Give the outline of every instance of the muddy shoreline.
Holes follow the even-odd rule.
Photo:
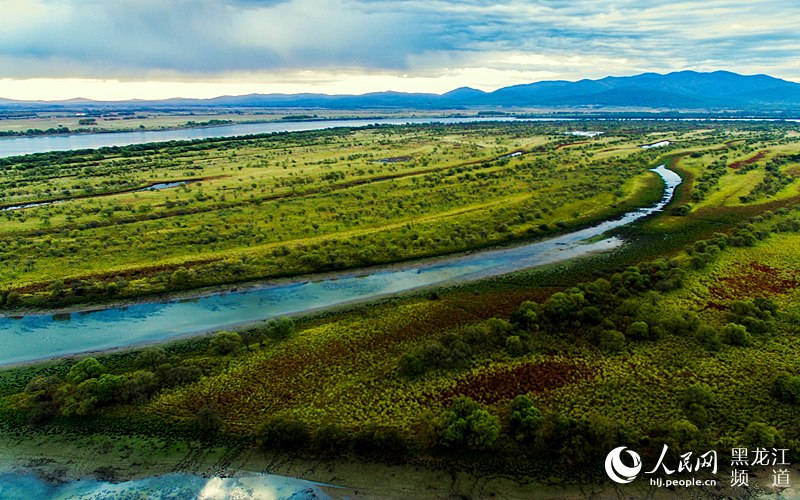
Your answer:
[[[460,468],[431,457],[422,457],[405,464],[387,464],[346,456],[322,457],[304,456],[289,452],[268,452],[252,447],[210,445],[199,442],[169,441],[153,437],[67,434],[52,429],[19,433],[0,429],[0,474],[14,472],[32,474],[46,483],[57,486],[88,480],[117,483],[172,474],[188,474],[209,479],[216,477],[246,477],[264,473],[313,482],[328,498],[389,499],[503,498],[512,500],[536,498],[565,500],[591,498],[625,499],[630,498],[672,499],[677,498],[795,498],[800,494],[800,474],[793,470],[791,474],[792,487],[776,489],[770,486],[770,470],[753,471],[749,489],[733,488],[726,474],[715,475],[717,485],[687,488],[656,487],[643,478],[626,485],[615,484],[599,470],[595,483],[582,483],[569,478],[540,481]]]
[[[324,485],[321,489],[332,498],[385,498],[394,499],[467,498],[486,498],[493,497],[513,499],[546,498],[578,499],[593,494],[613,493],[606,485],[556,484],[549,485],[496,474],[485,474],[427,465],[423,462],[391,465],[347,457],[314,458],[290,453],[265,452],[257,448],[229,448],[194,442],[173,442],[165,448],[163,439],[142,437],[62,434],[54,431],[40,433],[28,431],[24,436],[0,430],[0,473],[12,471],[30,473],[49,484],[58,485],[88,479],[116,483],[173,473],[183,473],[207,477],[236,477],[265,473],[305,480]]]

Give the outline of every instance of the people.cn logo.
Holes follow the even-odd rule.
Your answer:
[[[627,450],[627,452],[633,460],[633,466],[626,466],[622,461],[622,452],[626,450],[626,447],[622,446],[612,450],[607,456],[605,462],[605,468],[608,476],[614,481],[621,484],[626,484],[632,482],[637,476],[641,470],[642,464],[639,454],[631,450]]]

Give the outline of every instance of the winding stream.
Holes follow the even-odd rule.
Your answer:
[[[63,314],[33,314],[20,317],[0,317],[0,366],[42,359],[167,340],[183,336],[227,328],[289,314],[306,312],[356,301],[366,300],[428,286],[459,281],[470,281],[560,261],[621,246],[623,241],[615,237],[589,241],[606,232],[660,211],[671,199],[682,178],[662,165],[652,170],[665,181],[663,198],[652,207],[634,210],[617,219],[603,222],[591,227],[535,243],[510,248],[482,251],[465,255],[441,258],[427,262],[390,266],[359,272],[343,273],[332,278],[305,280],[276,285],[267,285],[236,291],[211,294],[188,300],[174,300],[133,304],[127,307]]]
[[[438,259],[423,263],[399,265],[339,275],[335,278],[295,282],[203,296],[190,300],[175,300],[137,304],[126,307],[68,314],[35,314],[19,317],[0,317],[0,366],[72,354],[159,341],[349,302],[365,300],[426,286],[451,282],[476,280],[618,247],[624,242],[614,237],[594,241],[596,236],[659,211],[669,202],[681,180],[677,174],[661,166],[653,170],[665,181],[664,198],[653,206],[629,212],[620,218],[544,241],[516,247]],[[144,497],[166,493],[181,497],[245,498],[258,497],[327,498],[322,484],[258,473],[236,478],[208,478],[187,474],[172,474],[115,484],[86,479],[59,484],[50,484],[20,470],[0,470],[0,498]],[[342,126],[362,126],[376,123],[391,124],[420,123],[468,123],[477,119],[419,119],[415,120],[360,120],[237,125],[223,127],[171,131],[12,138],[0,139],[0,157],[48,151],[94,148],[108,146],[286,131],[312,130]],[[144,189],[167,189],[179,186],[169,183],[150,186]],[[12,210],[37,206],[31,205],[4,208]]]

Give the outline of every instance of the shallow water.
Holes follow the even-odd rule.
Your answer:
[[[0,496],[3,500],[58,499],[109,499],[130,498],[163,499],[266,499],[289,498],[297,500],[330,498],[320,489],[323,485],[299,479],[267,474],[253,474],[230,478],[213,477],[209,478],[188,474],[168,474],[119,483],[111,483],[86,479],[57,484],[48,483],[29,473],[16,471],[0,472]]]
[[[38,207],[62,203],[68,201],[73,200],[111,196],[118,193],[108,193],[84,198],[68,198],[48,201],[23,204],[5,207],[0,208],[0,212],[5,211],[12,211]],[[156,183],[143,188],[134,190],[128,192],[138,192],[164,190],[182,186],[196,181],[177,181],[173,182],[168,182]]]
[[[675,188],[682,181],[677,174],[661,166],[653,170],[665,180],[664,198],[652,207],[632,211],[619,218],[540,242],[504,249],[490,250],[414,264],[399,265],[370,270],[369,274],[357,273],[343,274],[334,278],[300,281],[208,295],[188,300],[175,300],[134,304],[126,307],[68,314],[36,314],[19,317],[0,317],[0,365],[167,340],[195,333],[220,329],[294,313],[305,312],[350,302],[370,299],[427,286],[460,281],[471,281],[565,260],[598,251],[610,250],[623,244],[622,240],[613,237],[591,242],[587,240],[661,210],[671,198]]]
[[[176,181],[174,182],[164,182],[153,184],[144,188],[138,189],[137,192],[146,191],[155,191],[160,190],[169,189],[182,186],[190,183],[190,181]]]

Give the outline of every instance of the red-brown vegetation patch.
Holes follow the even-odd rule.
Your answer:
[[[758,262],[752,262],[739,266],[733,275],[719,279],[719,284],[709,288],[710,295],[714,300],[708,304],[712,307],[720,301],[735,300],[744,297],[767,297],[786,293],[796,288],[800,282],[797,275],[799,273],[774,268]]]
[[[465,395],[483,404],[492,404],[500,401],[513,399],[516,395],[533,393],[540,394],[571,384],[590,379],[594,376],[595,370],[584,363],[559,361],[550,359],[537,363],[529,363],[504,370],[468,375],[462,378],[452,390],[441,394],[442,400],[446,401],[456,396]]]
[[[477,318],[486,319],[494,317],[508,318],[523,302],[528,301],[542,302],[554,293],[562,289],[554,287],[552,288],[542,288],[534,290],[522,289],[512,289],[500,291],[483,291],[478,295],[474,293],[466,293],[448,296],[447,301],[454,306],[470,312]]]
[[[429,338],[439,331],[473,320],[469,315],[460,310],[439,306],[435,313],[422,313],[417,317],[405,318],[388,324],[376,317],[374,322],[382,324],[379,328],[365,330],[358,322],[351,327],[343,323],[341,334],[322,343],[311,345],[298,344],[273,356],[254,357],[246,362],[245,369],[239,370],[235,379],[219,383],[207,392],[190,395],[182,404],[188,414],[195,414],[204,406],[212,404],[221,409],[227,424],[244,429],[252,429],[252,423],[263,419],[271,412],[314,398],[325,398],[324,394],[341,381],[342,375],[364,369],[365,364],[376,353],[387,359],[399,357],[405,349],[402,342]],[[386,367],[393,374],[395,364],[390,362]],[[377,312],[386,311],[381,307]]]
[[[764,158],[764,157],[771,152],[768,150],[761,151],[752,157],[747,159],[732,163],[729,167],[730,168],[735,170],[743,166],[749,165],[758,161]]]

